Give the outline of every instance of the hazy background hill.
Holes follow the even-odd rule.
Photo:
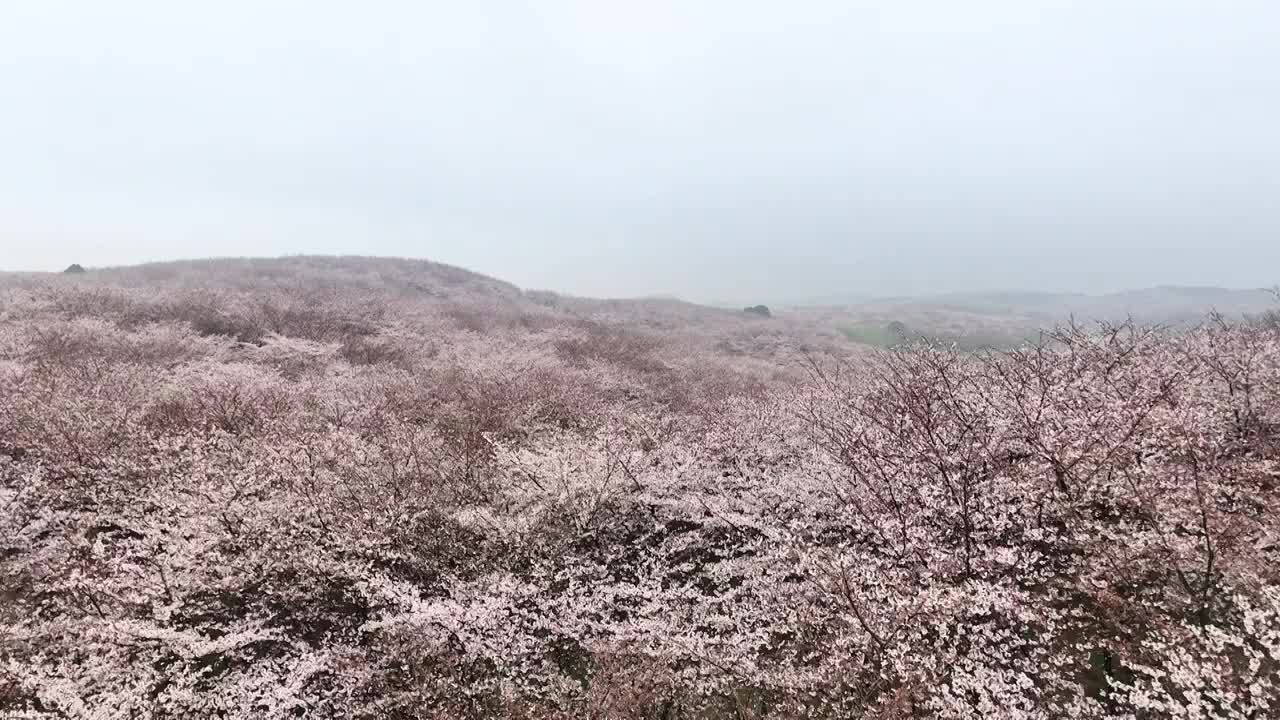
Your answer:
[[[1071,321],[1086,323],[1103,322],[1115,323],[1131,319],[1137,323],[1189,327],[1202,321],[1213,310],[1233,319],[1261,314],[1276,307],[1276,295],[1268,290],[1189,286],[1159,286],[1105,294],[1062,293],[1023,291],[954,293],[931,296],[866,299],[820,305],[796,305],[787,309],[812,323],[840,328],[853,341],[876,345],[892,345],[902,333],[890,330],[891,323],[908,337],[923,336],[955,341],[965,347],[1006,346],[1036,337],[1040,330]]]
[[[1236,289],[1202,286],[1158,286],[1099,295],[1068,293],[1009,292],[947,294],[930,299],[940,305],[989,313],[1020,315],[1054,320],[1069,316],[1115,321],[1130,317],[1143,322],[1180,324],[1199,321],[1207,310],[1213,309],[1227,315],[1240,315],[1265,311],[1274,301],[1274,295],[1266,289]]]

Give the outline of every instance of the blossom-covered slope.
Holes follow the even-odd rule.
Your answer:
[[[537,293],[435,263],[353,257],[183,263],[0,280],[0,713],[23,710],[70,718],[970,718],[1264,718],[1280,716],[1280,340],[1276,327],[1214,320],[1181,334],[1130,326],[1066,328],[1037,346],[986,355],[919,346],[873,356],[797,322],[664,301],[597,301]]]

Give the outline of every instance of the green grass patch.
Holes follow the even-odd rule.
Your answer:
[[[857,326],[841,328],[841,332],[852,342],[886,348],[890,348],[902,344],[904,339],[901,335],[893,333],[885,327],[879,326]]]
[[[1035,339],[1031,333],[988,331],[977,331],[961,333],[933,332],[908,327],[895,332],[887,326],[861,325],[839,328],[845,337],[852,342],[875,347],[890,349],[913,343],[925,342],[948,346],[953,345],[963,352],[975,352],[989,349],[1000,350],[1013,348]]]

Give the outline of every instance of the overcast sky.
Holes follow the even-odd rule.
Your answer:
[[[458,264],[526,286],[606,296],[672,293],[699,300],[781,300],[840,294],[903,294],[991,288],[1105,290],[1165,283],[1258,286],[1280,282],[1280,3],[1275,0],[858,0],[767,2],[712,0],[485,2],[274,0],[0,0],[0,270],[37,270],[203,256],[350,253],[423,257]]]

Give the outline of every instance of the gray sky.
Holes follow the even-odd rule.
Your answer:
[[[898,294],[996,288],[1102,290],[1166,283],[1260,286],[1280,281],[1280,6],[1273,0],[915,0],[756,2],[737,0],[477,2],[278,0],[0,0],[0,269],[46,269],[202,256],[352,253],[424,257],[458,264],[526,286],[597,295],[674,293],[694,299],[779,300],[846,293]]]

